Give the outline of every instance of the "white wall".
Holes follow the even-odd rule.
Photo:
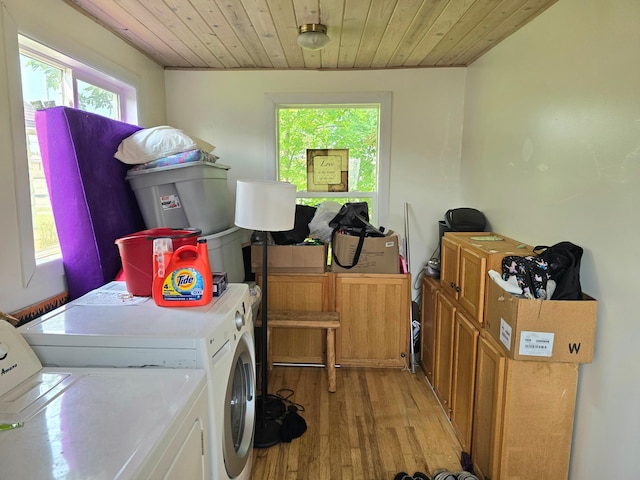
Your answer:
[[[138,87],[139,124],[149,126],[165,123],[165,98],[163,69],[155,63],[60,0],[4,0],[0,5],[0,144],[2,148],[0,155],[0,206],[0,224],[2,228],[0,247],[0,310],[11,312],[43,300],[64,290],[64,283],[60,273],[52,277],[38,275],[32,271],[24,271],[21,259],[22,253],[34,239],[20,235],[18,212],[18,203],[29,204],[28,189],[24,190],[26,170],[26,153],[24,139],[24,121],[20,118],[21,100],[15,93],[20,84],[18,58],[17,33],[22,33],[36,40]],[[24,166],[22,170],[15,165]]]
[[[335,72],[302,71],[246,72],[166,71],[167,113],[168,121],[216,145],[216,153],[221,157],[220,162],[232,166],[228,176],[230,189],[234,191],[237,178],[267,178],[267,145],[274,132],[265,131],[266,108],[265,93],[392,92],[392,117],[389,220],[386,226],[402,234],[404,230],[404,202],[409,204],[410,255],[414,276],[427,261],[438,242],[437,222],[448,208],[459,206],[459,173],[465,69],[412,70]]]
[[[576,480],[604,478],[640,478],[640,465],[637,458],[640,447],[640,382],[637,340],[640,328],[637,312],[637,277],[640,266],[637,244],[640,233],[638,209],[640,198],[640,2],[636,0],[562,0],[468,68],[466,92],[462,166],[464,199],[486,213],[496,231],[531,244],[550,244],[567,239],[585,248],[581,272],[583,290],[600,300],[594,362],[581,366],[570,479]]]

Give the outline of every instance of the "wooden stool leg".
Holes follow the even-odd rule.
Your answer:
[[[335,355],[335,330],[332,328],[327,328],[327,362],[328,384],[328,388],[329,392],[336,392],[336,378]]]

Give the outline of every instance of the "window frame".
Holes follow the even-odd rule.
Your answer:
[[[135,87],[106,73],[100,71],[86,63],[77,60],[34,40],[19,32],[18,36],[19,52],[33,57],[38,60],[70,72],[73,103],[76,107],[65,105],[69,107],[77,108],[78,100],[77,81],[82,81],[116,94],[120,97],[120,115],[117,120],[133,124],[137,123],[136,94]]]
[[[23,49],[36,54],[45,61],[51,61],[39,51],[40,47],[48,54],[53,53],[51,57],[57,65],[66,64],[74,70],[74,80],[79,79],[113,92],[115,87],[120,97],[121,121],[136,124],[138,120],[137,101],[138,79],[128,74],[122,74],[122,81],[106,72],[106,67],[101,71],[91,65],[90,61],[77,60],[67,53],[55,50],[39,40],[34,40],[17,26],[8,15],[3,15],[4,40],[7,69],[8,89],[10,96],[9,102],[10,134],[12,139],[15,174],[15,193],[20,244],[21,285],[23,289],[37,288],[36,285],[57,284],[64,275],[64,266],[60,255],[46,257],[42,259],[36,258],[32,218],[26,136],[21,77],[20,55]],[[74,104],[78,104],[75,80],[72,84]],[[32,49],[33,44],[38,48]]]
[[[356,107],[379,106],[379,127],[378,140],[379,144],[378,155],[377,187],[375,192],[340,192],[336,193],[320,192],[322,197],[341,197],[358,196],[372,198],[372,202],[377,213],[377,223],[381,225],[388,225],[389,207],[390,154],[392,92],[347,92],[345,93],[271,93],[265,95],[266,108],[267,146],[266,178],[275,180],[279,178],[278,130],[278,109],[300,106],[321,108],[330,106],[349,107]],[[305,191],[299,197],[311,197]]]

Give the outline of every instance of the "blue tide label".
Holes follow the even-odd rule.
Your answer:
[[[172,271],[165,279],[162,290],[162,296],[165,301],[194,301],[202,299],[204,291],[204,280],[202,276],[196,269],[190,268],[183,268]]]

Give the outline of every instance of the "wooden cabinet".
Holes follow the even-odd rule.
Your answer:
[[[442,291],[454,299],[469,315],[472,320],[479,326],[483,324],[486,296],[487,271],[491,268],[501,273],[501,262],[505,255],[525,255],[531,253],[531,247],[506,237],[489,232],[459,233],[446,233],[442,239],[441,250],[441,283]]]
[[[477,323],[483,323],[483,314],[487,271],[486,266],[487,260],[485,256],[473,250],[460,246],[459,273],[459,283],[458,300],[460,304],[471,316]]]
[[[341,327],[336,334],[336,363],[342,366],[402,367],[409,363],[409,348],[411,277],[407,274],[388,275],[384,274],[345,274],[326,273],[322,274],[271,274],[268,278],[268,305],[270,310],[311,311],[338,311],[341,315]],[[324,331],[312,329],[279,328],[272,332],[270,351],[274,362],[320,364],[324,362],[325,336]]]
[[[440,284],[439,280],[428,276],[422,276],[421,313],[420,338],[420,365],[430,384],[434,384],[436,342],[436,323],[437,293],[440,289]]]
[[[449,418],[464,451],[469,451],[471,446],[476,382],[476,360],[479,331],[483,328],[485,308],[487,273],[488,269],[501,270],[501,261],[506,254],[518,254],[528,252],[527,247],[514,240],[488,232],[458,233],[445,233],[441,245],[441,292],[438,296],[438,303],[436,319],[437,329],[435,378],[434,389]]]
[[[462,450],[469,452],[471,444],[475,383],[476,356],[479,332],[477,328],[473,325],[464,312],[458,310],[455,315],[454,326],[451,407],[450,421],[461,444]]]
[[[474,470],[479,477],[484,479],[491,478],[498,473],[499,457],[502,442],[501,438],[505,372],[506,359],[494,344],[481,336],[478,347],[476,370],[476,391],[473,422],[472,457],[474,464]]]
[[[341,366],[397,367],[403,368],[409,361],[410,299],[411,280],[409,275],[401,274],[337,274],[335,281],[335,306],[340,315],[341,326],[337,334],[337,357]]]
[[[443,237],[442,242],[442,256],[441,263],[444,274],[441,280],[443,291],[453,297],[472,317],[476,322],[481,323],[484,304],[484,299],[486,264],[486,257],[475,251],[459,243],[454,239]]]
[[[471,439],[475,378],[476,347],[479,333],[477,329],[468,318],[465,312],[457,308],[456,304],[447,296],[437,292],[436,325],[437,344],[436,344],[434,390],[445,412],[449,418],[463,449],[469,451]]]
[[[502,259],[507,255],[527,255],[532,253],[530,246],[493,233],[458,233],[446,233],[442,239],[440,290],[436,292],[435,323],[434,390],[448,416],[463,450],[471,454],[476,475],[483,480],[524,480],[544,478],[567,478],[571,445],[578,370],[578,364],[506,359],[501,348],[485,329],[487,297],[488,270],[492,269],[501,272]],[[430,285],[423,280],[423,302],[429,303]]]
[[[435,375],[433,387],[438,398],[448,417],[450,417],[451,411],[451,388],[453,357],[453,329],[456,307],[452,301],[446,296],[439,292],[437,295],[436,332],[437,337],[436,354]]]
[[[504,356],[495,341],[483,332],[479,341],[476,374],[476,392],[471,450],[476,475],[483,480],[507,480],[511,479],[530,480],[545,478],[561,479],[567,478],[568,474],[578,373],[578,364],[511,360]]]
[[[442,289],[457,300],[458,296],[459,257],[460,245],[455,241],[450,239],[449,234],[441,239],[440,281]]]

